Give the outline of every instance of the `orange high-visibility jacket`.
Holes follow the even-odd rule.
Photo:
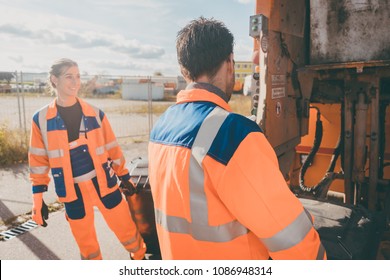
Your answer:
[[[158,236],[163,259],[270,259],[326,259],[326,253],[320,241],[317,231],[313,228],[311,217],[298,200],[289,189],[278,167],[278,162],[275,153],[257,124],[245,117],[231,112],[229,105],[214,93],[204,89],[187,88],[178,94],[177,103],[169,108],[159,119],[152,131],[149,144],[149,175],[154,204]]]
[[[44,107],[34,114],[32,123],[29,152],[30,178],[32,185],[33,193],[35,193],[47,191],[47,187],[50,181],[49,173],[50,169],[54,180],[56,193],[60,202],[70,202],[77,199],[74,184],[76,181],[73,177],[70,156],[70,144],[68,140],[67,130],[62,119],[58,113],[55,100],[48,105]],[[129,180],[130,178],[128,171],[125,167],[125,161],[120,147],[104,112],[78,98],[80,104],[82,109],[82,118],[80,128],[80,136],[87,138],[87,146],[86,146],[93,162],[94,170],[85,175],[91,177],[97,177],[100,193],[102,197],[118,189],[117,180],[117,176],[122,180]],[[82,168],[82,166],[74,166],[74,168]]]

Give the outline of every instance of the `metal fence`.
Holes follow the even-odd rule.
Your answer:
[[[148,136],[153,125],[160,114],[173,103],[174,95],[186,85],[180,77],[145,77],[115,76],[92,76],[82,75],[82,85],[79,94],[85,101],[103,110],[108,118],[117,137],[139,137]],[[19,129],[29,134],[33,114],[38,110],[52,101],[55,97],[50,95],[46,87],[47,73],[28,73],[14,72],[11,81],[2,80],[0,75],[0,124],[5,125],[11,129]]]

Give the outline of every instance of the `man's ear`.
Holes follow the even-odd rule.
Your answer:
[[[235,64],[234,57],[233,53],[231,53],[228,58],[227,60],[228,64],[228,68],[230,72],[233,72],[234,70]]]
[[[189,77],[188,71],[184,70],[186,69],[180,68],[181,73],[187,84],[191,83],[192,81]]]

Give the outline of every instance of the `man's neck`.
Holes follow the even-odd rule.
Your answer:
[[[226,84],[218,75],[214,76],[216,77],[210,78],[206,75],[204,75],[199,77],[194,81],[192,82],[199,83],[205,83],[210,84],[216,87],[222,91],[227,98],[226,91]]]
[[[223,91],[225,92],[225,84],[224,84],[222,79],[221,79],[217,76],[216,76],[212,78],[207,77],[209,76],[203,75],[198,78],[193,82],[202,83],[206,83],[211,84],[216,87],[217,87]]]
[[[229,98],[227,96],[221,89],[210,83],[198,82],[192,82],[187,85],[186,89],[202,89],[206,90],[215,94],[221,98],[227,103],[229,102]]]

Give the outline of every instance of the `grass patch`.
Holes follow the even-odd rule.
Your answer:
[[[251,111],[251,96],[245,96],[241,94],[233,94],[229,102],[230,108],[231,106],[233,112],[246,116],[249,116]],[[126,106],[120,106],[113,108],[106,108],[105,111],[106,113],[111,112],[117,113],[125,115],[130,114],[145,114],[149,113],[150,108],[148,103],[144,102],[136,105]],[[156,115],[160,115],[166,111],[171,105],[175,104],[175,101],[153,101],[151,105],[151,109],[152,113]]]
[[[10,130],[6,124],[1,124],[0,127],[0,167],[4,167],[9,166],[13,164],[27,162],[28,154],[28,147],[26,139],[27,139],[25,133],[19,130]]]
[[[125,115],[126,114],[145,114],[149,113],[150,107],[149,109],[149,104],[145,103],[136,105],[128,106],[123,106],[112,108],[107,108],[103,111],[107,112],[113,112]],[[154,101],[151,106],[151,112],[154,114],[159,115],[165,112],[174,102],[158,102]]]
[[[246,116],[249,116],[251,112],[251,98],[250,96],[246,96],[242,94],[233,94],[230,101],[229,102],[230,107],[231,107],[233,112]]]

